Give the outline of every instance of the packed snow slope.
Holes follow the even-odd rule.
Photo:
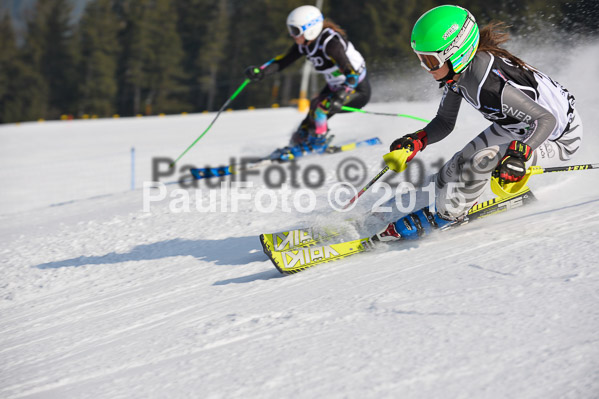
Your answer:
[[[334,170],[351,155],[365,163],[369,177],[380,171],[382,156],[393,139],[423,126],[411,119],[354,114],[338,115],[330,123],[337,144],[378,135],[385,144],[350,152],[298,160],[299,175],[312,164],[327,172],[323,185],[314,191],[316,200],[312,213],[278,206],[270,212],[260,212],[254,199],[267,189],[263,174],[252,175],[237,210],[220,207],[231,198],[221,188],[166,186],[164,190],[140,188],[152,178],[152,158],[175,158],[203,131],[215,114],[109,120],[33,123],[0,127],[0,398],[247,398],[312,397],[493,398],[596,398],[599,394],[599,170],[535,176],[530,185],[539,202],[407,245],[387,245],[373,252],[322,265],[292,276],[281,276],[261,251],[258,234],[314,224],[336,223],[344,217],[367,220],[364,214],[385,192],[368,191],[353,212],[339,216],[326,203],[328,189],[339,181]],[[185,165],[223,165],[233,158],[265,155],[282,144],[303,116],[293,109],[225,112],[207,135],[178,164],[177,173],[160,181],[172,182],[186,175]],[[598,44],[580,45],[576,63],[558,70],[547,64],[547,71],[574,94],[585,126],[584,148],[572,163],[599,162],[597,57]],[[428,147],[419,158],[430,173],[488,124],[465,103],[455,131],[445,142]],[[368,105],[365,109],[433,117],[440,97],[433,89],[429,100],[417,102],[383,102]],[[213,194],[216,211],[202,212],[196,207]],[[135,147],[135,190],[130,190],[131,147]],[[287,192],[292,197],[307,187],[301,182]],[[353,237],[368,233],[355,228],[347,233]]]

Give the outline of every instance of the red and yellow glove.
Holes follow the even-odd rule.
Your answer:
[[[407,163],[413,159],[416,153],[424,149],[428,143],[426,132],[421,130],[414,133],[402,137],[396,140],[391,144],[389,153],[383,156],[384,161],[390,169],[398,173],[403,172],[407,167]]]
[[[428,143],[427,135],[424,130],[419,130],[419,131],[409,134],[397,139],[391,144],[390,149],[391,152],[396,150],[403,149],[407,149],[413,152],[412,153],[409,158],[408,156],[407,162],[411,161],[416,154],[416,153],[425,149]]]

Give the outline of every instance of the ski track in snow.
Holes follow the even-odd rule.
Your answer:
[[[318,206],[314,213],[259,213],[247,202],[236,212],[197,212],[173,213],[167,200],[152,204],[150,213],[142,212],[142,188],[129,192],[129,148],[135,144],[138,156],[137,186],[150,177],[152,156],[176,156],[214,115],[189,115],[158,118],[36,123],[0,126],[0,182],[2,186],[0,226],[0,398],[311,397],[593,398],[599,396],[599,277],[597,252],[599,236],[599,172],[591,171],[535,176],[530,184],[539,202],[412,243],[385,245],[375,251],[316,267],[292,276],[281,276],[262,253],[258,234],[317,223],[338,222],[326,205],[326,188],[336,182],[334,168],[349,155],[363,159],[372,177],[381,169],[380,157],[393,138],[422,126],[414,120],[356,115],[337,116],[330,122],[338,143],[379,135],[385,145],[298,161],[300,168],[314,162],[327,169],[326,186],[317,190]],[[274,146],[284,145],[289,132],[303,117],[293,109],[228,112],[180,164],[223,164],[232,156],[262,155]],[[558,80],[575,93],[585,126],[584,150],[572,163],[597,162],[597,81],[580,81],[583,68],[567,72]],[[455,132],[443,146],[430,146],[421,156],[427,166],[448,158],[487,124],[476,112],[464,105]],[[370,104],[367,109],[432,117],[438,104],[435,99],[420,103]],[[359,201],[356,218],[382,195],[368,192]],[[255,186],[246,191],[254,196],[262,184],[260,176],[250,177]],[[32,152],[24,158],[18,149],[26,144]],[[596,44],[585,54],[596,54]]]

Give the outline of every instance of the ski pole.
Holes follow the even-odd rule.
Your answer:
[[[389,170],[389,166],[386,166],[373,178],[352,198],[350,200],[343,208],[344,211],[346,209],[354,202],[365,192],[377,181]]]
[[[351,112],[355,112],[375,115],[390,116],[392,116],[408,118],[428,123],[431,121],[429,120],[410,115],[404,114],[387,113],[368,111],[357,108],[350,107],[346,106],[342,106],[340,110]]]
[[[533,166],[528,169],[531,170],[531,175],[538,174],[556,172],[564,172],[584,170],[591,169],[599,169],[599,163],[597,164],[586,164],[566,166],[560,167],[556,167],[542,168],[538,166]],[[536,171],[532,171],[533,169]]]
[[[531,176],[540,174],[558,172],[567,172],[594,169],[599,169],[599,164],[582,164],[578,165],[574,165],[558,167],[553,167],[543,168],[539,166],[532,166],[528,168],[526,173],[522,180],[517,182],[500,184],[498,177],[491,177],[491,189],[498,197],[503,198],[516,194],[526,188],[526,185]]]
[[[383,158],[387,165],[358,192],[343,208],[345,210],[354,202],[377,181],[390,169],[398,173],[403,172],[407,168],[408,160],[412,153],[412,151],[406,148],[397,150],[385,155]]]
[[[211,128],[220,115],[223,110],[233,101],[246,86],[250,83],[250,79],[246,78],[244,81],[228,100],[224,103],[213,120],[200,136],[190,145],[187,148],[176,160],[171,163],[169,167],[172,168],[175,164],[177,162],[199,141]]]

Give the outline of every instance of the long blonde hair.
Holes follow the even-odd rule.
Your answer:
[[[335,31],[340,34],[343,38],[347,40],[347,35],[344,29],[341,28],[338,24],[334,23],[331,19],[327,18],[326,17],[323,23],[323,30],[327,28],[329,28]]]

